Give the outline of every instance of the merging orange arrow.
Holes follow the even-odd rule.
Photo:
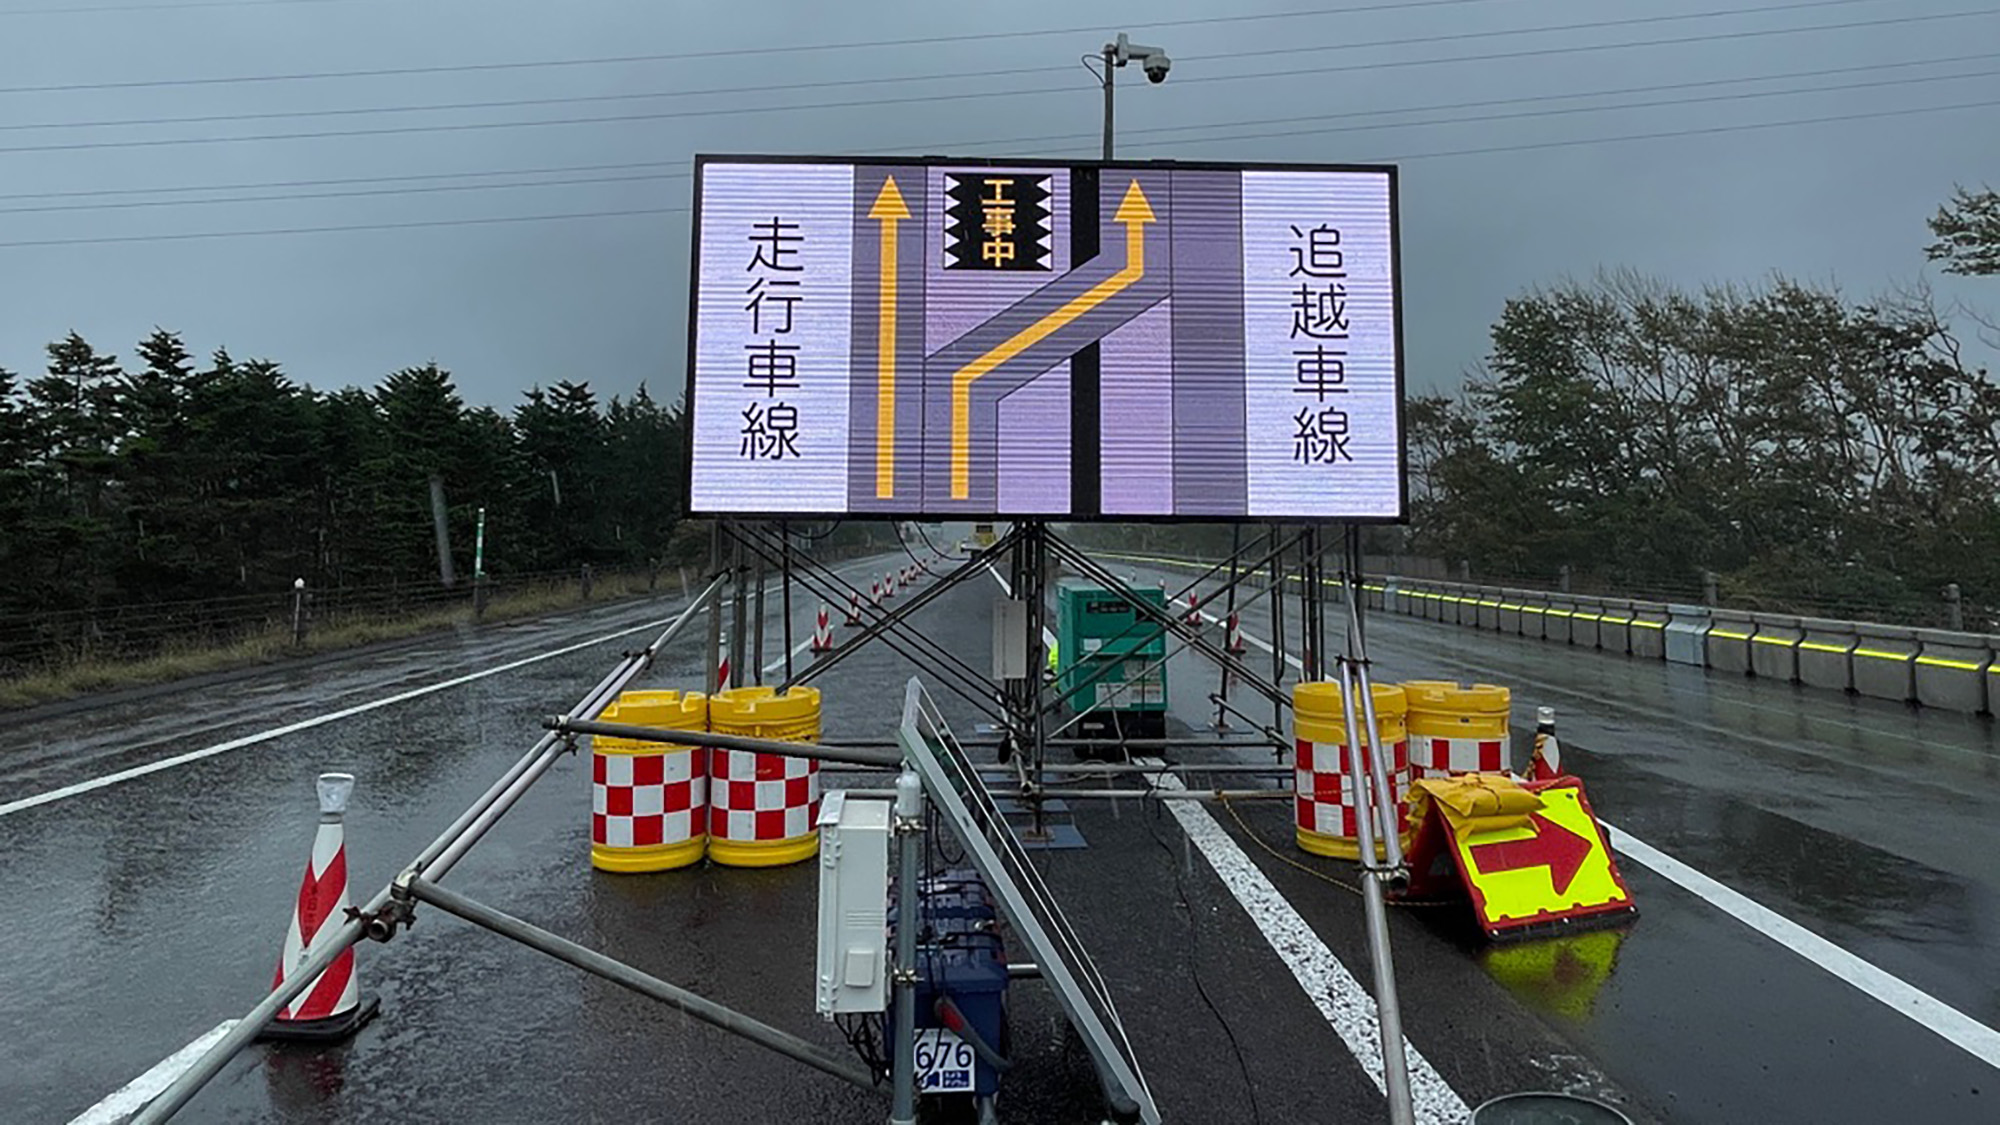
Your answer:
[[[878,393],[876,493],[878,498],[890,498],[894,495],[895,478],[896,406],[895,402],[898,262],[897,223],[912,217],[891,175],[886,179],[868,217],[880,222],[880,281],[878,305]]]
[[[1157,219],[1137,181],[1132,180],[1113,219],[1127,228],[1126,263],[1120,270],[1003,342],[957,372],[953,382],[951,493],[953,499],[969,499],[970,455],[970,399],[972,384],[1012,358],[1061,329],[1139,280],[1144,274],[1144,225]]]

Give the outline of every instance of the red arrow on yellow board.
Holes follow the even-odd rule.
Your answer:
[[[897,223],[912,216],[891,175],[886,179],[868,215],[880,224],[880,276],[878,306],[878,340],[877,453],[876,493],[878,498],[892,498],[895,487],[897,291]]]
[[[1473,845],[1470,849],[1472,859],[1482,873],[1490,874],[1536,867],[1549,867],[1553,891],[1559,895],[1566,891],[1594,849],[1593,841],[1536,812],[1530,816],[1537,836],[1524,839]]]
[[[1144,274],[1144,227],[1157,219],[1136,179],[1132,180],[1113,219],[1126,227],[1126,262],[1121,269],[1001,343],[957,372],[953,380],[951,490],[952,499],[968,499],[970,490],[970,399],[972,383],[1137,282]]]

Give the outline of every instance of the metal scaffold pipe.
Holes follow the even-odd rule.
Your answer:
[[[133,1116],[131,1125],[158,1125],[169,1120],[266,1027],[280,1010],[303,993],[345,950],[366,935],[372,918],[381,914],[392,900],[392,887],[385,887],[339,927],[322,929],[305,952],[300,965],[152,1101]],[[550,760],[561,738],[552,732],[538,741],[416,857],[398,880],[406,881],[413,872],[434,866],[472,832],[474,838],[507,810]],[[643,650],[627,654],[619,665],[584,696],[570,714],[595,716],[714,598],[721,584],[719,577]]]
[[[660,728],[552,716],[543,722],[552,731],[567,734],[603,735],[636,741],[686,745],[815,759],[830,762],[872,767],[901,767],[901,752],[854,746],[830,746],[812,743],[774,740],[713,732]]]
[[[876,1078],[863,1067],[800,1038],[508,914],[421,878],[408,884],[412,897],[589,973],[666,1004],[691,1017],[779,1053],[865,1089],[878,1089]]]

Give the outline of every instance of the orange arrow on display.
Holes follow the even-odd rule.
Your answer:
[[[897,222],[913,217],[891,175],[886,178],[868,217],[880,223],[880,268],[878,312],[877,480],[876,496],[884,499],[893,497],[895,480],[896,350],[898,310],[897,275],[898,265]]]

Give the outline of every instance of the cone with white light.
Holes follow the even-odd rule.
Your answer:
[[[282,986],[300,970],[316,936],[339,928],[350,906],[344,838],[343,816],[354,785],[353,774],[327,773],[316,779],[320,816],[310,859],[293,912],[273,986]],[[327,1041],[349,1037],[378,1012],[379,999],[360,997],[354,948],[350,945],[286,1007],[280,1009],[261,1037],[280,1040]]]
[[[1555,710],[1549,707],[1539,707],[1537,713],[1537,724],[1528,774],[1529,781],[1548,781],[1564,775],[1560,748],[1555,731]]]

